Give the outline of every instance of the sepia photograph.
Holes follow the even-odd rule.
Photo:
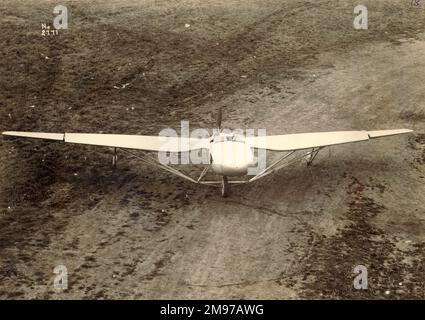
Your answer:
[[[425,0],[1,0],[0,5],[0,300],[188,300],[187,308],[165,303],[156,312],[161,315],[263,315],[263,300],[425,300]],[[223,300],[217,306],[189,307],[194,300]],[[253,300],[249,305],[235,305],[235,301]]]

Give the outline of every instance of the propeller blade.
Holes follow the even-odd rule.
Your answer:
[[[221,129],[222,117],[222,108],[220,108],[218,109],[217,120],[217,125],[218,129]]]

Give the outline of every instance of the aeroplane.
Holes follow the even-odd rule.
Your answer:
[[[409,129],[402,129],[367,131],[343,131],[288,134],[283,135],[247,136],[231,132],[224,132],[221,127],[221,109],[219,109],[217,121],[217,130],[207,138],[194,138],[135,135],[79,133],[53,133],[10,131],[2,132],[3,135],[19,137],[35,138],[60,141],[71,143],[110,147],[114,147],[113,165],[116,166],[117,160],[117,148],[140,159],[145,163],[156,166],[194,183],[221,187],[221,193],[224,198],[228,195],[229,184],[243,184],[250,183],[266,176],[296,161],[306,159],[309,166],[320,151],[326,147],[343,144],[408,133],[413,131]],[[167,164],[161,163],[147,154],[141,157],[128,150],[141,150],[151,152],[158,152],[181,153],[201,149],[207,150],[209,154],[209,162],[204,168],[198,178],[193,178]],[[258,149],[285,152],[282,156],[251,177],[247,176],[248,168],[256,164],[254,149]],[[210,169],[216,174],[221,176],[221,180],[203,180]],[[240,180],[232,180],[228,177],[239,177],[243,175],[247,178]]]

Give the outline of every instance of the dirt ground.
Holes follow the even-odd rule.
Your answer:
[[[353,9],[359,1],[240,0],[60,1],[69,9],[69,28],[54,36],[41,37],[41,23],[52,23],[55,1],[2,1],[0,5],[0,131],[10,130],[142,134],[156,134],[165,127],[179,128],[181,120],[189,120],[192,128],[213,128],[215,109],[224,106],[224,126],[231,128],[265,128],[268,134],[345,130],[414,129],[410,135],[332,147],[321,152],[311,167],[300,163],[254,183],[232,188],[229,198],[222,199],[218,189],[195,185],[147,166],[121,153],[117,170],[111,168],[111,149],[0,137],[0,298],[99,299],[193,298],[250,299],[324,299],[425,299],[425,1],[413,7],[410,0],[361,1],[369,10],[369,30],[353,30]],[[355,265],[368,267],[368,290],[356,290],[353,286]],[[53,286],[56,265],[67,266],[69,288],[58,292]]]

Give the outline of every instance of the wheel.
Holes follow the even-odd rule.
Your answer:
[[[228,181],[226,176],[223,176],[222,179],[222,197],[227,197],[228,195],[228,189],[229,189],[228,185]]]

